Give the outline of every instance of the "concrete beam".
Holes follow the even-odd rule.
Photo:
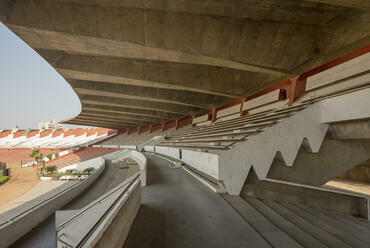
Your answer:
[[[115,115],[111,113],[102,112],[94,111],[85,111],[78,116],[79,118],[96,119],[100,119],[115,122],[124,122],[128,124],[137,125],[141,125],[143,126],[158,122],[157,119],[147,119],[143,118],[141,119],[135,118],[135,116],[132,117],[123,115],[124,116],[119,115]]]
[[[180,114],[178,115],[194,114],[202,110],[201,108],[191,107],[181,105],[173,104],[164,104],[156,102],[143,100],[138,100],[118,98],[114,97],[100,96],[79,94],[80,99],[82,104],[87,103],[85,104],[102,105],[120,107],[139,109],[152,110],[167,113]]]
[[[147,100],[164,103],[175,104],[208,109],[207,108],[213,107],[212,103],[222,104],[234,100],[231,98],[221,97],[197,93],[187,94],[182,91],[139,87],[124,85],[120,85],[108,83],[76,80],[69,80],[70,85],[73,87],[78,94],[90,94],[102,96],[119,97],[128,99]]]
[[[271,80],[275,77],[268,74],[242,71],[232,69],[209,66],[203,66],[187,64],[172,63],[157,61],[151,61],[132,59],[105,57],[61,54],[52,53],[48,50],[38,49],[38,52],[46,59],[52,63],[61,75],[67,79],[71,79],[112,83],[118,84],[166,89],[180,90],[184,91],[195,92],[228,97],[242,97],[249,94],[256,93],[249,91]],[[245,87],[246,83],[245,78],[249,79],[248,88]]]
[[[183,115],[178,114],[162,113],[164,112],[146,110],[130,108],[119,107],[113,106],[96,105],[92,104],[87,104],[83,103],[82,105],[82,109],[85,110],[106,110],[111,110],[118,111],[121,113],[131,115],[140,116],[151,117],[164,120],[173,119],[177,119],[183,116]]]
[[[67,124],[76,125],[88,126],[93,127],[97,127],[113,129],[118,129],[122,128],[122,126],[118,126],[96,123],[84,122],[78,121],[74,121],[70,120],[72,121],[64,121],[63,123]]]
[[[144,126],[152,124],[153,123],[148,122],[136,121],[128,121],[124,119],[116,119],[110,118],[112,119],[96,116],[91,116],[81,115],[76,118],[76,120],[90,122],[98,122],[104,124],[111,124],[116,126],[114,127],[126,127],[124,128],[139,126]]]
[[[119,110],[102,109],[84,108],[81,114],[82,115],[94,115],[92,114],[99,115],[103,115],[107,117],[116,118],[120,118],[128,120],[135,121],[147,122],[151,123],[156,122],[154,123],[162,122],[167,119],[161,118],[150,117],[144,116],[136,115],[132,113],[125,113]]]
[[[340,6],[344,7],[348,7],[354,9],[366,10],[370,10],[370,3],[369,1],[357,0],[345,1],[347,0],[306,0],[307,2],[320,3],[324,4]]]
[[[75,119],[63,122],[64,123],[74,124],[87,125],[98,127],[118,128],[125,128],[137,126],[129,123],[124,122],[112,121],[107,121],[97,120],[85,119],[84,117],[78,118],[80,117],[76,117]]]
[[[166,61],[170,62],[217,66],[249,71],[281,75],[286,74],[288,70],[305,61],[312,55],[313,40],[311,34],[313,26],[303,24],[299,25],[281,21],[258,20],[237,18],[228,18],[137,9],[129,8],[92,5],[45,0],[34,1],[30,0],[17,1],[6,21],[8,26],[27,41],[32,47],[65,51],[70,53],[87,54],[94,54],[107,56]],[[280,54],[293,58],[276,63],[276,57]],[[295,55],[295,51],[300,51],[300,58]],[[59,17],[50,21],[50,15]],[[230,37],[245,37],[242,39],[230,39]],[[225,46],[229,48],[220,53]],[[269,49],[274,43],[274,50]],[[278,42],[279,40],[289,41],[291,42]]]
[[[70,53],[89,55],[107,56],[112,57],[116,56],[118,57],[134,59],[153,60],[177,63],[216,66],[239,70],[280,75],[284,75],[288,73],[287,71],[280,69],[265,67],[251,64],[235,62],[231,60],[216,58],[208,56],[193,55],[169,49],[148,47],[124,41],[118,41],[109,39],[99,38],[88,36],[78,35],[26,27],[12,24],[9,24],[8,27],[14,32],[25,39],[29,45],[35,48],[53,50],[64,51]],[[44,43],[50,39],[50,43]]]
[[[173,0],[169,2],[165,0],[124,1],[79,0],[61,0],[59,1],[74,3],[80,3],[92,5],[119,7],[134,8],[144,10],[152,10],[164,12],[184,13],[215,16],[247,18],[257,20],[262,20],[267,17],[272,21],[283,21],[308,24],[323,25],[333,19],[335,15],[335,8],[329,4],[333,3],[340,6],[337,2],[346,2],[350,5],[346,0],[338,0],[334,1],[328,0],[308,0],[301,4],[293,1],[283,2],[279,0],[269,0],[267,5],[264,1],[251,2],[247,1],[229,1],[209,0],[206,2],[200,2],[197,0],[187,0],[186,3],[182,0]],[[355,0],[356,4],[360,7],[367,4],[360,0]],[[319,12],[316,3],[320,1],[329,5],[322,5]],[[272,9],[276,14],[271,15]]]

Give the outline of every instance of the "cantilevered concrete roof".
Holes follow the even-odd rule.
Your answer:
[[[258,92],[278,82],[292,77],[370,43],[370,1],[356,0],[347,1],[339,0],[245,0],[239,1],[221,0],[37,0],[0,0],[0,20],[48,61],[67,81],[79,96],[82,106],[82,112],[67,123],[116,128],[144,126],[197,113]]]

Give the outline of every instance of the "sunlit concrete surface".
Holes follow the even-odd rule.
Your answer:
[[[2,207],[0,207],[0,213],[2,213],[19,206],[36,198],[58,187],[67,182],[68,181],[55,180],[51,180],[49,181],[41,181],[29,190],[19,197],[10,202]]]
[[[335,179],[326,183],[323,187],[331,188],[349,191],[367,195],[370,196],[370,184],[368,183],[355,181],[340,179]]]

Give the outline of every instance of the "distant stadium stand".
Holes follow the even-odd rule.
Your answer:
[[[106,138],[111,136],[115,134],[115,131],[110,129],[94,128],[86,129],[79,128],[75,129],[49,130],[44,131],[40,130],[19,130],[15,131],[9,130],[3,130],[0,134],[0,148],[68,148],[82,146],[86,146],[92,143],[95,143]]]

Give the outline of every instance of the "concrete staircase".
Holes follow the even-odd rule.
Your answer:
[[[368,88],[320,101],[258,134],[238,146],[219,155],[219,179],[223,180],[227,189],[230,194],[239,195],[244,183],[251,168],[255,170],[260,180],[271,178],[310,185],[319,186],[349,169],[370,158],[370,140],[365,134],[369,129],[365,129],[358,133],[351,133],[348,139],[340,139],[347,135],[346,130],[353,130],[354,128],[346,128],[347,125],[351,126],[353,122],[363,120],[366,124],[357,124],[366,128],[370,115],[370,89]],[[330,125],[337,125],[335,136],[329,139]]]
[[[370,223],[363,219],[339,213],[332,211],[328,211],[316,208],[312,208],[302,205],[295,205],[287,203],[281,203],[270,200],[262,200],[250,197],[231,196],[226,194],[221,195],[239,214],[266,242],[270,247],[310,247],[314,248],[325,247],[369,247],[370,239]]]

